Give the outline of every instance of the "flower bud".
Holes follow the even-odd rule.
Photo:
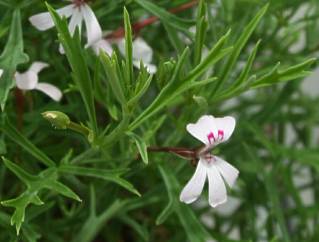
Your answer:
[[[57,129],[67,129],[69,125],[71,122],[68,116],[65,114],[59,111],[47,111],[43,113],[42,114],[43,118],[44,118],[49,121],[52,125],[53,126]]]

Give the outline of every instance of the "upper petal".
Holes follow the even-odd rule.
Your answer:
[[[233,166],[224,160],[219,157],[215,156],[216,161],[214,163],[217,168],[229,186],[232,187],[234,184],[239,174],[239,171]]]
[[[54,26],[54,22],[49,12],[44,12],[31,16],[29,19],[29,20],[34,27],[41,31],[43,31],[53,27]],[[74,9],[74,5],[72,4],[57,10],[57,13],[61,16],[63,16],[68,17],[72,15]]]
[[[62,97],[62,92],[58,88],[51,84],[47,83],[38,83],[35,88],[36,89],[43,92],[44,93],[50,97],[55,101],[60,101]]]
[[[17,87],[22,90],[30,90],[34,89],[38,82],[38,76],[35,72],[31,71],[26,71],[25,73],[21,73],[17,72],[15,74],[15,78]]]
[[[195,124],[191,123],[186,126],[187,131],[193,136],[202,142],[207,145],[213,144],[217,138],[218,137],[218,133],[215,121],[215,118],[211,115],[205,115],[200,118],[199,119]]]
[[[87,45],[89,46],[93,44],[93,43],[102,39],[102,30],[98,21],[94,13],[90,7],[86,4],[84,4],[81,8],[82,12],[86,27],[87,35]]]
[[[223,138],[221,142],[224,142],[228,140],[231,136],[235,128],[236,122],[235,118],[234,118],[230,116],[225,116],[227,117],[219,118],[215,118],[215,121],[218,131],[222,131],[223,135]]]
[[[207,168],[203,165],[201,161],[199,161],[195,172],[192,177],[183,189],[180,195],[180,201],[181,201],[188,204],[194,202],[200,195],[203,189],[205,183],[206,177],[207,172],[206,171]]]
[[[34,61],[29,69],[29,71],[31,71],[35,73],[36,74],[37,74],[43,69],[49,66],[47,63],[43,62],[36,61],[35,63]]]
[[[222,178],[217,168],[213,165],[212,164],[207,171],[209,187],[209,204],[213,207],[215,207],[227,201],[227,194],[226,187]]]

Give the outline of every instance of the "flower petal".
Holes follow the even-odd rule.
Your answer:
[[[153,52],[152,48],[141,38],[139,37],[135,39],[132,44],[133,46],[133,59],[138,60],[143,60],[143,62],[147,64],[152,62]]]
[[[224,160],[219,157],[215,156],[216,162],[214,163],[224,179],[231,188],[234,184],[239,174],[239,171],[233,166]]]
[[[84,4],[81,8],[86,27],[87,37],[87,46],[91,46],[93,43],[102,39],[102,30],[98,21],[94,13],[90,7],[86,4]]]
[[[222,178],[217,168],[213,165],[211,165],[207,171],[208,176],[209,190],[209,204],[213,207],[215,207],[227,201],[227,194],[226,187]]]
[[[34,27],[41,31],[44,31],[54,26],[54,23],[49,12],[44,12],[31,16],[29,19],[29,20]],[[67,5],[67,6],[57,10],[57,13],[61,16],[70,17],[75,9],[73,4],[69,4],[71,5]]]
[[[146,68],[148,72],[152,74],[156,73],[157,69],[157,66],[153,65],[154,64],[145,63],[143,62],[144,67]],[[140,62],[139,60],[135,60],[134,59],[133,64],[136,68],[140,68]]]
[[[43,92],[44,93],[50,97],[55,101],[60,101],[62,97],[62,92],[58,88],[51,84],[47,83],[38,83],[35,88],[36,89]]]
[[[3,74],[3,70],[1,68],[0,71],[0,79],[2,75]]]
[[[213,144],[214,140],[218,137],[218,133],[215,121],[215,118],[211,115],[203,115],[195,124],[191,123],[186,126],[187,131],[193,136],[202,142],[207,145]]]
[[[38,82],[38,75],[34,72],[29,70],[23,73],[16,72],[15,75],[16,84],[19,89],[24,90],[31,90],[35,88]]]
[[[104,39],[102,39],[98,41],[93,44],[92,47],[94,51],[97,54],[95,55],[99,55],[100,51],[104,51],[105,52],[109,55],[111,55],[113,51],[111,44],[106,40]]]
[[[49,66],[50,65],[44,62],[39,62],[35,61],[37,62],[33,62],[31,66],[28,71],[31,71],[35,73],[36,74],[37,74],[43,69]]]
[[[215,118],[215,122],[218,130],[222,130],[223,132],[223,137],[224,135],[222,142],[224,142],[228,140],[231,136],[235,128],[236,122],[236,121],[233,117],[229,116],[225,116],[227,117],[219,118]]]
[[[205,183],[207,171],[206,172],[207,169],[200,160],[198,163],[195,173],[183,189],[180,195],[180,201],[181,201],[188,204],[194,202],[200,195],[203,189]]]
[[[69,31],[72,37],[75,31],[76,27],[78,27],[81,32],[81,30],[83,17],[81,12],[80,12],[78,8],[75,8],[70,21],[68,27]]]

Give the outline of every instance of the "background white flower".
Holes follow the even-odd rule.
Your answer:
[[[207,177],[208,177],[209,195],[209,203],[213,208],[227,201],[227,196],[226,187],[224,181],[231,187],[233,186],[238,176],[239,172],[237,169],[222,159],[209,153],[210,149],[220,143],[227,141],[233,133],[235,126],[235,120],[233,117],[215,118],[210,115],[205,115],[200,118],[196,124],[187,124],[187,131],[196,138],[205,144],[203,151],[199,153],[200,157],[195,173],[180,194],[180,201],[184,202],[188,204],[194,202],[200,195],[203,189]]]
[[[31,66],[26,72],[22,73],[16,72],[15,76],[16,84],[19,89],[27,91],[28,90],[38,90],[44,93],[56,101],[60,101],[62,97],[62,93],[58,88],[51,84],[47,83],[38,83],[38,73],[43,69],[49,66],[47,63],[41,62],[34,62]]]
[[[140,61],[142,60],[144,65],[148,70],[150,73],[154,73],[157,71],[157,67],[155,65],[151,64],[153,56],[153,51],[151,47],[145,42],[145,40],[140,37],[138,37],[132,42],[133,48],[133,65],[138,68],[140,68]],[[124,56],[125,52],[125,39],[122,39],[117,43],[120,51]]]
[[[139,37],[134,40],[132,44],[133,48],[133,64],[136,68],[140,68],[140,61],[142,60],[144,65],[149,72],[153,74],[157,71],[157,67],[153,64],[151,64],[153,57],[153,52],[152,48],[141,38]],[[92,47],[97,55],[98,55],[100,51],[105,51],[108,55],[112,55],[113,49],[110,42],[105,39],[100,39],[102,40],[97,41]],[[113,41],[118,47],[122,55],[125,55],[125,40],[123,37],[122,39]]]
[[[73,35],[77,26],[81,30],[83,20],[84,21],[86,29],[87,38],[87,42],[86,47],[92,46],[98,41],[102,39],[102,30],[98,21],[94,13],[90,7],[83,1],[77,1],[73,0],[71,4],[67,6],[57,10],[57,12],[62,18],[62,16],[67,18],[71,17],[68,27],[71,35]],[[54,23],[49,12],[45,12],[43,13],[37,14],[30,17],[29,20],[34,27],[41,31],[44,31],[54,26]]]

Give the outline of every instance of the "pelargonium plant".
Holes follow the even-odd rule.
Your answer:
[[[182,0],[174,1],[134,0],[126,1],[80,0],[56,1],[0,0],[0,37],[2,53],[0,57],[0,103],[1,109],[0,134],[0,241],[72,241],[76,242],[181,241],[200,242],[223,241],[270,241],[274,242],[317,241],[318,235],[318,137],[319,112],[317,107],[318,97],[308,95],[306,78],[315,66],[318,51],[319,3],[310,0],[302,1],[242,1]],[[204,188],[208,179],[208,191]]]

